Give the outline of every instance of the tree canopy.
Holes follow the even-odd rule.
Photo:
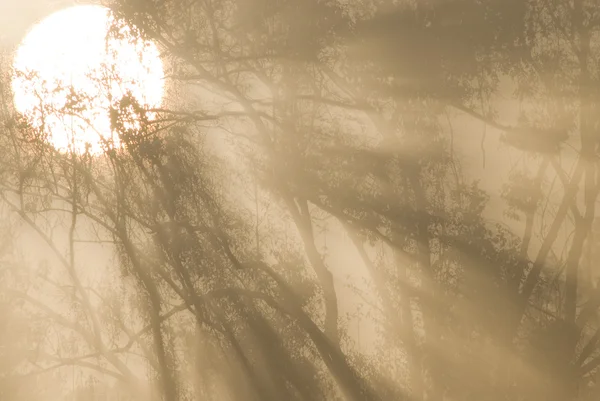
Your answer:
[[[165,67],[168,96],[160,109],[148,110],[126,95],[111,111],[111,124],[123,144],[100,155],[60,152],[47,142],[44,127],[33,127],[13,109],[9,84],[10,68],[3,66],[0,149],[1,244],[0,262],[0,400],[35,400],[46,380],[55,380],[65,399],[200,400],[593,400],[600,396],[600,337],[596,203],[600,186],[598,170],[600,62],[600,7],[594,1],[523,0],[357,0],[108,0],[106,4],[119,22],[130,26],[131,40],[150,39],[159,46]],[[343,278],[360,271],[366,283]],[[67,105],[62,112],[72,116],[78,105]],[[472,179],[476,169],[485,179]]]

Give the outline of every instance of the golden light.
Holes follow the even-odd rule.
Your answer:
[[[12,86],[16,110],[23,115],[31,126],[43,133],[54,147],[61,151],[100,153],[108,148],[119,146],[119,139],[114,128],[114,117],[111,123],[111,108],[117,107],[124,96],[131,95],[141,107],[152,108],[160,105],[163,95],[164,73],[158,50],[154,43],[133,37],[129,28],[123,26],[115,28],[116,24],[108,9],[101,6],[89,5],[71,7],[52,14],[32,28],[18,48],[14,60]]]

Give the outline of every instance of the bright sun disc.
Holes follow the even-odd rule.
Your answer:
[[[134,38],[129,29],[124,27],[119,28],[119,35],[108,34],[114,22],[107,8],[100,6],[76,6],[56,12],[37,24],[28,34],[18,48],[14,60],[14,73],[12,83],[15,107],[27,120],[29,124],[47,135],[48,140],[57,150],[66,151],[100,153],[109,147],[119,146],[119,139],[115,133],[110,108],[117,108],[120,100],[129,93],[141,107],[156,108],[162,102],[164,73],[158,50],[154,43]]]

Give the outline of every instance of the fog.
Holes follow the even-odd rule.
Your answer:
[[[216,400],[433,400],[596,400],[600,394],[600,336],[596,205],[600,188],[598,169],[600,63],[600,7],[591,1],[525,0],[354,0],[110,0],[94,2],[1,0],[0,7],[0,155],[0,400]],[[48,134],[14,109],[10,84],[12,54],[31,26],[55,11],[78,4],[104,4],[131,30],[130,40],[151,40],[158,46],[165,69],[165,99],[158,111],[116,101],[111,126],[124,145],[96,155],[58,151],[47,141]],[[76,115],[75,105],[55,112]]]

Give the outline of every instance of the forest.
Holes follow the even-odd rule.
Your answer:
[[[126,95],[111,112],[111,126],[123,145],[100,155],[59,151],[47,142],[45,128],[33,126],[13,108],[9,49],[2,49],[0,75],[0,401],[147,401],[388,401],[590,401],[600,399],[600,217],[595,215],[600,189],[600,2],[585,0],[103,0],[118,22],[129,28],[130,40],[151,40],[158,46],[165,69],[165,102],[159,109],[148,110]],[[76,100],[60,111],[70,115],[79,111]]]

